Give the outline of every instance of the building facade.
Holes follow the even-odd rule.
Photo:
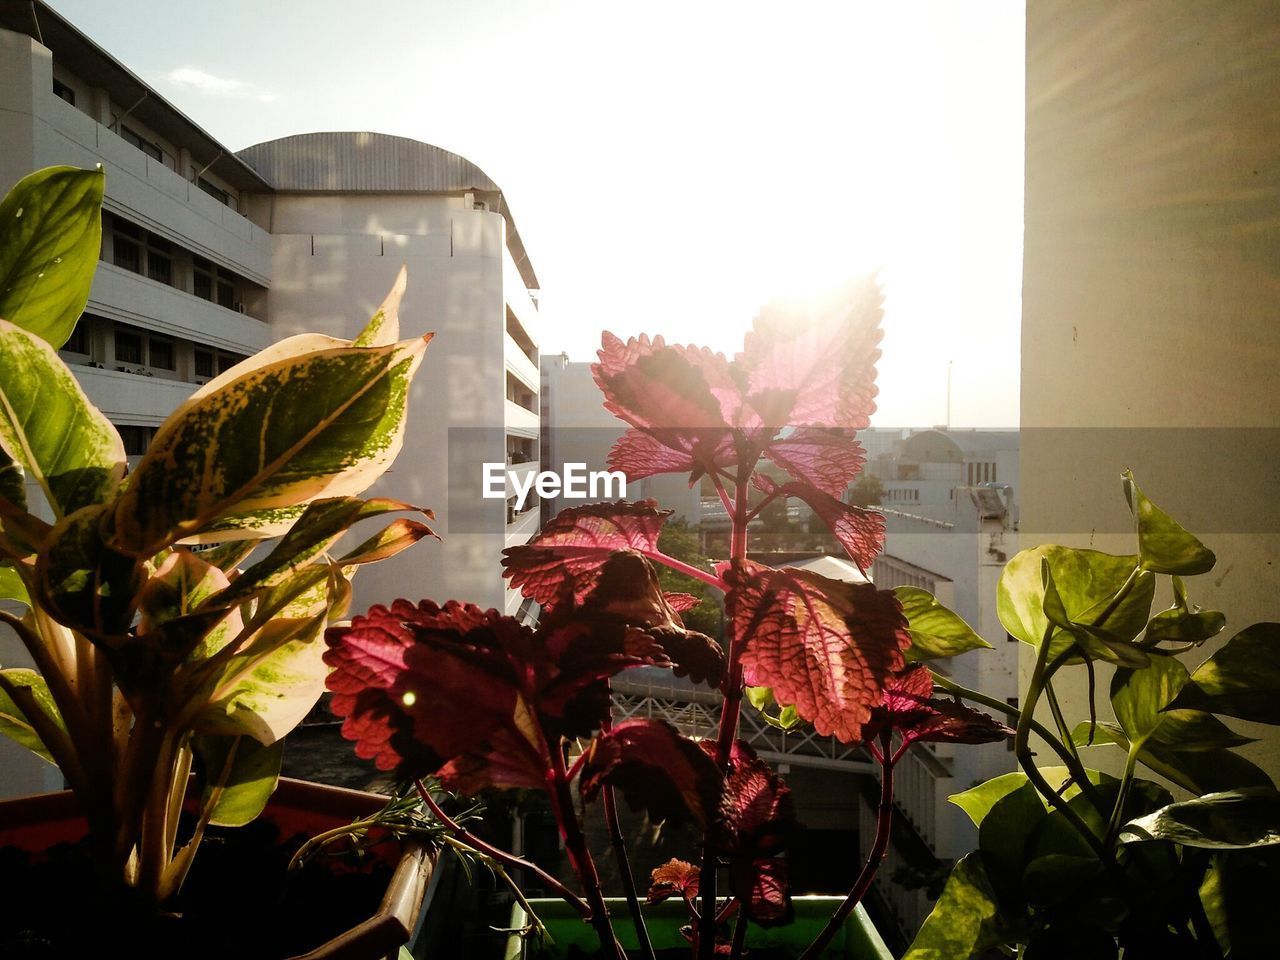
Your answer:
[[[0,192],[35,170],[49,165],[102,166],[106,175],[101,258],[83,319],[61,351],[92,401],[117,425],[131,458],[142,453],[159,425],[197,386],[275,341],[305,330],[351,338],[361,329],[406,265],[409,284],[401,306],[403,336],[436,332],[412,389],[407,440],[396,464],[369,493],[435,509],[442,542],[428,541],[392,560],[363,569],[355,581],[355,610],[402,596],[465,600],[515,614],[522,599],[501,580],[500,550],[530,538],[540,526],[536,503],[514,512],[507,496],[483,497],[482,463],[493,463],[518,473],[536,471],[540,438],[537,279],[499,187],[472,162],[426,143],[368,133],[335,133],[288,137],[232,153],[44,3],[0,3]],[[5,739],[0,745],[1,793],[20,794],[61,787],[61,776]],[[28,659],[14,636],[0,636],[0,664],[25,665]]]

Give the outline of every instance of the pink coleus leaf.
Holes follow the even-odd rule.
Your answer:
[[[679,896],[688,904],[696,902],[699,890],[700,867],[676,858],[652,870],[650,886],[645,901],[651,905],[662,902],[673,896]]]
[[[589,745],[583,759],[579,788],[585,800],[593,801],[603,785],[609,784],[620,790],[632,809],[645,809],[654,821],[677,820],[691,821],[704,831],[715,814],[720,796],[721,775],[715,764],[698,743],[682,736],[674,727],[664,721],[645,719],[623,721],[597,737]]]
[[[694,608],[700,603],[702,598],[686,593],[666,593],[665,596],[666,601],[675,612],[680,613],[686,612]]]
[[[679,449],[673,449],[651,435],[631,427],[614,444],[608,455],[607,462],[610,470],[624,472],[629,482],[664,473],[692,473],[700,469],[692,454],[683,446]]]
[[[630,550],[649,557],[663,557],[656,543],[663,524],[672,511],[659,509],[653,499],[635,502],[597,503],[560,511],[529,543],[503,550],[503,576],[524,595],[544,606],[553,606],[571,590],[574,601],[581,604],[596,587],[601,569],[616,551]]]
[[[739,371],[745,372],[746,401],[769,427],[808,426],[864,429],[875,408],[875,364],[880,355],[882,295],[874,280],[866,279],[819,304],[772,304],[763,309],[745,340],[744,349],[734,360]]]
[[[753,479],[758,488],[771,495],[796,498],[805,502],[823,520],[850,557],[864,574],[870,569],[875,558],[883,548],[885,532],[885,520],[883,515],[845,502],[806,484],[795,482],[777,485],[768,477],[757,474]]]
[[[872,711],[871,719],[864,727],[864,739],[872,739],[886,731],[899,732],[905,744],[918,741],[974,743],[998,742],[1014,734],[1013,730],[990,716],[953,700],[933,697],[933,676],[925,664],[915,662],[894,675],[886,684],[882,704]]]
[[[836,428],[802,427],[785,436],[769,441],[764,454],[799,483],[806,484],[836,498],[842,498],[847,489],[857,478],[865,464],[866,456],[864,449],[853,437],[853,431]]]
[[[903,652],[911,642],[900,604],[891,591],[878,591],[873,585],[848,583],[793,569],[773,569],[745,561],[721,566],[721,575],[728,582],[727,611],[736,635],[746,639],[742,658],[745,685],[771,687],[778,702],[794,705],[799,716],[813,724],[820,736],[832,735],[846,743],[858,742],[873,708],[880,705],[885,682],[904,664]]]

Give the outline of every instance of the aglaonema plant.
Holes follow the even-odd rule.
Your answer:
[[[1280,724],[1280,623],[1258,623],[1238,633],[1191,670],[1182,661],[1226,628],[1224,614],[1191,603],[1184,578],[1208,573],[1215,566],[1215,554],[1151,501],[1126,472],[1122,483],[1136,522],[1137,552],[1127,556],[1050,545],[1021,552],[1007,565],[998,587],[998,613],[1009,634],[1037,650],[1028,688],[1017,710],[939,676],[937,683],[949,693],[1005,711],[1017,728],[1014,742],[1019,768],[951,798],[979,827],[979,849],[960,860],[909,952],[907,960],[960,960],[996,949],[1018,957],[1241,958],[1274,954],[1273,921],[1268,915],[1280,884],[1280,862],[1257,849],[1280,844],[1280,796],[1267,773],[1235,751],[1250,742],[1221,718]],[[1071,726],[1054,686],[1073,671],[1087,676],[1089,717]],[[1087,767],[1079,750],[1093,744],[1121,751],[1125,759],[1119,778]],[[1110,718],[1100,719],[1095,701],[1102,669],[1108,671]],[[1151,614],[1159,577],[1168,577],[1172,605]],[[1052,724],[1035,719],[1042,702],[1047,705]],[[1166,783],[1190,796],[1175,802]]]
[[[856,437],[873,410],[882,300],[877,285],[867,280],[821,310],[770,308],[760,315],[736,358],[645,337],[624,342],[606,333],[594,374],[608,408],[630,426],[610,453],[610,466],[634,479],[668,471],[711,480],[732,522],[729,557],[707,570],[667,557],[657,543],[667,512],[652,501],[598,504],[564,510],[527,544],[505,550],[504,575],[542,610],[537,628],[466,604],[398,601],[327,631],[334,708],[359,755],[410,779],[432,774],[445,789],[467,794],[488,788],[528,788],[547,793],[580,891],[574,892],[536,867],[489,848],[502,862],[534,871],[594,925],[604,956],[621,957],[581,819],[598,800],[611,836],[643,955],[653,955],[618,825],[615,791],[656,822],[682,818],[704,837],[691,862],[673,861],[654,873],[647,900],[679,895],[689,910],[688,938],[697,957],[743,953],[748,924],[781,925],[792,918],[785,850],[797,824],[789,789],[737,734],[743,699],[782,705],[782,722],[804,722],[847,743],[865,742],[883,770],[883,795],[873,851],[859,879],[807,955],[818,955],[865,892],[889,842],[893,766],[915,740],[992,741],[1013,732],[989,716],[934,693],[930,670],[919,661],[984,645],[955,617],[933,604],[919,604],[922,628],[915,638],[900,598],[867,582],[843,582],[793,568],[771,568],[748,558],[748,524],[780,497],[801,499],[824,521],[858,567],[866,571],[883,543],[883,518],[842,499],[866,459]],[[722,693],[718,736],[696,742],[663,721],[610,718],[609,677],[638,666],[666,667]],[[678,614],[693,598],[662,593],[656,574],[659,565],[693,577],[724,593],[727,636],[723,645],[684,627]],[[482,842],[459,824],[456,834],[470,844]],[[430,790],[422,798],[447,824]],[[788,479],[778,483],[763,470],[778,467]]]
[[[62,167],[39,171],[19,183],[0,206],[0,593],[25,611],[0,610],[0,620],[14,631],[37,668],[0,669],[0,730],[59,767],[88,821],[93,858],[103,891],[151,909],[165,903],[181,886],[208,824],[243,825],[261,812],[277,782],[283,738],[313,706],[324,690],[323,630],[349,607],[351,578],[358,567],[393,555],[432,532],[422,521],[402,516],[349,550],[334,544],[355,522],[396,512],[431,514],[406,502],[357,496],[390,466],[402,444],[408,389],[430,336],[399,339],[397,309],[405,281],[403,270],[387,300],[353,342],[308,333],[281,341],[202,385],[159,426],[147,451],[130,470],[119,433],[89,399],[58,354],[86,303],[99,249],[103,173]],[[178,834],[184,804],[196,810],[194,834]]]

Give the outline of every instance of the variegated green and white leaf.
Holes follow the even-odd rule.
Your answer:
[[[50,763],[55,762],[24,712],[15,701],[13,694],[15,688],[23,688],[29,691],[35,702],[48,719],[57,726],[65,730],[65,724],[43,678],[33,670],[17,668],[12,668],[0,671],[0,733],[20,744]]]
[[[175,549],[164,560],[150,578],[140,597],[139,609],[142,616],[138,630],[139,638],[144,640],[150,632],[166,623],[191,615],[211,599],[229,589],[231,583],[224,571],[210,564],[203,558],[184,549]],[[242,630],[244,625],[240,611],[233,606],[201,630],[202,635],[188,655],[189,659],[200,660],[213,655]]]
[[[394,556],[426,537],[438,537],[432,529],[425,524],[405,518],[399,518],[340,558],[338,562],[343,565],[362,565],[380,561]]]
[[[204,771],[204,782],[201,804],[202,809],[212,803],[208,822],[214,826],[233,827],[245,826],[262,813],[277,785],[283,754],[283,740],[266,747],[248,736],[200,736],[193,738],[192,749],[201,760]]]
[[[266,745],[274,743],[292,730],[307,714],[323,693],[328,670],[323,661],[325,646],[319,639],[329,619],[325,613],[303,620],[277,619],[270,622],[244,651],[231,659],[211,692],[209,703],[191,725],[200,734],[247,735]]]
[[[403,264],[389,293],[361,332],[353,342],[353,346],[381,346],[396,342],[399,338],[399,309],[407,284],[407,269]]]
[[[87,505],[102,503],[113,495],[125,471],[126,462],[122,439],[106,417],[90,403],[77,381],[47,341],[0,318],[0,446],[42,489],[59,518]]]
[[[0,447],[0,500],[14,508],[26,511],[27,506],[25,484],[25,477],[21,466]]]
[[[392,463],[402,443],[409,385],[430,337],[422,337],[383,347],[328,349],[282,359],[253,370],[182,407],[163,424],[119,500],[114,515],[113,543],[121,550],[148,556],[170,543],[192,536],[221,516],[296,505],[318,498],[356,494],[366,488]]]
[[[102,169],[87,170],[58,165],[37,171],[20,180],[0,204],[0,315],[58,348],[68,339],[86,304],[101,250],[101,209],[105,179]]]

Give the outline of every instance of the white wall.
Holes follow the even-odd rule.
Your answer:
[[[1217,570],[1188,584],[1193,601],[1226,611],[1230,630],[1280,615],[1280,546],[1275,429],[1280,420],[1280,232],[1276,228],[1280,146],[1280,18],[1274,3],[1192,4],[1171,0],[1119,5],[1105,0],[1040,0],[1028,4],[1024,306],[1022,337],[1022,526],[1024,543],[1060,542],[1124,552],[1134,549],[1118,475],[1130,466],[1151,498],[1202,536],[1219,557]],[[1265,741],[1245,751],[1280,775],[1280,745],[1274,728],[1256,728]],[[1088,762],[1117,764],[1115,752],[1095,749]],[[1072,717],[1083,714],[1080,686],[1065,708]]]

